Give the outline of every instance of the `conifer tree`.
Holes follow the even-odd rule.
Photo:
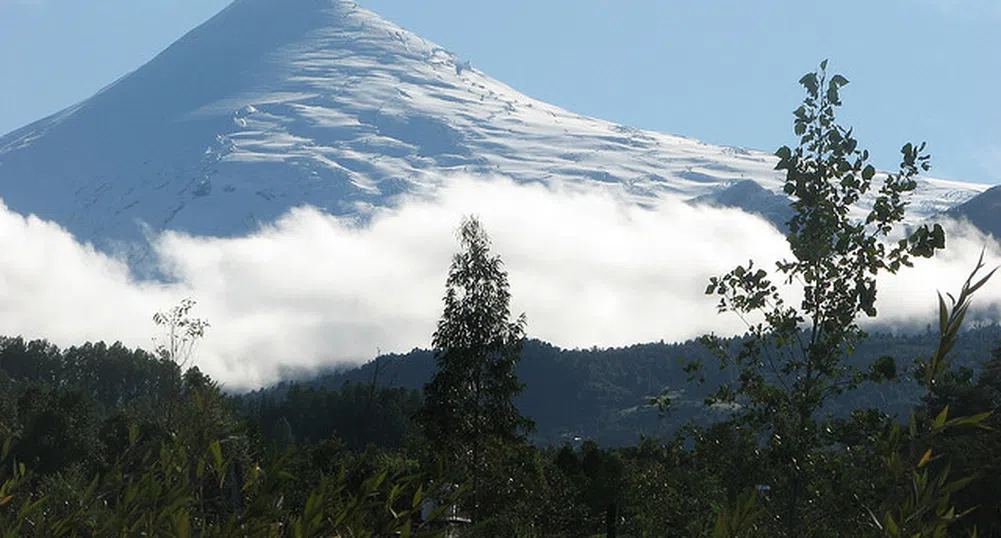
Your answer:
[[[443,313],[433,337],[437,368],[432,380],[424,386],[425,402],[417,417],[425,434],[444,464],[471,481],[474,518],[480,501],[479,485],[485,468],[485,452],[500,445],[522,442],[535,425],[520,414],[512,399],[524,388],[515,375],[524,339],[525,315],[512,321],[509,307],[510,295],[507,277],[500,257],[490,253],[490,241],[479,220],[472,216],[463,220],[458,233],[461,250],[454,256],[446,283]]]

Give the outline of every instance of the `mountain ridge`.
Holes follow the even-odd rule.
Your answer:
[[[774,194],[782,191],[772,155],[742,148],[715,146],[685,137],[645,131],[575,114],[528,97],[485,75],[458,56],[346,0],[237,0],[210,20],[191,31],[146,64],[82,102],[0,138],[0,194],[9,208],[59,222],[79,238],[105,248],[145,242],[147,234],[172,229],[199,235],[234,236],[250,232],[299,205],[311,205],[336,215],[355,215],[395,204],[401,193],[428,193],[459,175],[503,175],[521,183],[538,182],[566,188],[600,189],[640,205],[658,197],[696,198],[718,192],[749,179]],[[968,200],[988,186],[924,179],[914,206],[913,219],[922,220]]]
[[[955,218],[964,219],[968,221],[984,233],[992,235],[997,240],[1001,240],[1001,184],[990,188],[963,203],[958,205],[947,211],[946,215]]]

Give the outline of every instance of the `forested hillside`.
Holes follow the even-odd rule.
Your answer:
[[[690,419],[704,424],[726,417],[725,413],[704,407],[703,401],[710,387],[733,376],[733,369],[707,371],[706,384],[690,383],[684,366],[692,360],[711,361],[712,353],[697,340],[674,344],[652,343],[607,349],[565,350],[538,340],[528,340],[516,373],[526,389],[515,400],[522,413],[534,420],[538,428],[531,438],[536,445],[558,444],[578,438],[595,440],[605,446],[625,446],[637,443],[641,436],[655,437],[671,435]],[[305,377],[247,395],[250,400],[263,399],[265,408],[276,405],[291,388],[296,395],[325,389],[335,392],[348,382],[358,390],[373,383],[380,387],[420,390],[433,374],[435,366],[432,350],[415,350],[405,354],[384,355],[358,368]],[[876,407],[904,418],[912,407],[918,404],[923,391],[908,371],[894,381],[877,385],[871,384],[832,403],[829,409],[845,416],[857,408]],[[849,361],[866,366],[885,355],[902,360],[931,356],[938,343],[938,334],[928,331],[895,333],[877,332],[861,343]],[[1001,341],[1001,326],[984,325],[966,331],[957,343],[955,367],[978,371]],[[666,392],[675,395],[671,413],[663,414],[649,400]],[[265,427],[275,416],[265,413]],[[737,347],[741,340],[734,338],[730,344]]]

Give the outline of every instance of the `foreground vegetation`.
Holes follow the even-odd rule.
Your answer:
[[[242,396],[227,395],[192,363],[195,343],[209,325],[191,316],[192,301],[154,317],[165,334],[154,354],[96,343],[60,350],[45,342],[0,337],[0,533],[4,536],[337,537],[358,536],[492,536],[890,537],[1001,536],[1001,497],[994,487],[1001,467],[1001,441],[995,409],[1001,402],[1001,348],[985,358],[979,372],[954,367],[962,326],[975,294],[994,274],[979,263],[957,294],[940,297],[935,347],[922,356],[858,358],[868,337],[858,320],[876,315],[876,275],[906,270],[914,258],[933,256],[946,242],[941,227],[921,227],[892,241],[917,174],[929,167],[923,146],[904,145],[900,171],[877,183],[867,154],[833,117],[846,79],[827,75],[825,64],[801,80],[808,97],[795,113],[799,146],[778,151],[794,213],[788,232],[793,259],[778,264],[779,280],[751,263],[710,281],[706,292],[718,299],[720,312],[740,315],[749,329],[742,339],[702,338],[705,354],[690,357],[674,378],[634,406],[658,410],[675,426],[669,435],[615,448],[571,437],[564,443],[531,443],[537,427],[521,399],[526,319],[510,313],[507,275],[478,219],[465,219],[446,286],[443,313],[433,337],[433,365],[422,391],[380,385],[378,361],[371,379],[332,388],[296,385]],[[862,391],[875,395],[895,382],[907,386],[892,406],[852,397]],[[701,413],[684,413],[683,384],[705,400]],[[859,222],[847,208],[866,195],[875,196],[871,211]],[[804,300],[788,303],[778,284],[800,286]],[[557,390],[543,409],[568,404]]]
[[[224,536],[389,536],[409,524],[413,536],[432,535],[440,529],[417,518],[422,498],[465,494],[435,487],[444,479],[410,417],[421,405],[419,392],[352,382],[337,390],[294,388],[281,400],[227,396],[194,368],[183,376],[174,363],[120,346],[88,345],[59,351],[51,345],[8,338],[0,341],[3,393],[0,428],[6,441],[0,490],[0,527],[5,536]],[[539,447],[524,443],[492,452],[493,467],[485,472],[492,524],[484,524],[484,534],[496,536],[588,536],[604,533],[611,512],[619,536],[713,536],[718,520],[760,528],[758,535],[744,531],[716,536],[767,536],[781,465],[761,447],[751,430],[723,422],[689,429],[667,439],[645,439],[633,446],[606,448],[589,441]],[[890,462],[906,472],[932,446],[935,450],[925,464],[933,478],[951,460],[950,476],[976,478],[949,499],[960,510],[977,507],[956,523],[956,536],[978,524],[981,537],[1001,534],[1001,500],[994,487],[1001,464],[1001,445],[995,431],[956,428],[933,435],[925,406],[916,409],[916,440],[910,441],[908,427],[894,431],[895,421],[874,411],[861,412],[838,423],[839,449],[817,451],[810,480],[825,496],[838,495],[823,506],[831,515],[817,514],[818,533],[829,536],[880,536],[868,510],[878,514],[906,477],[890,474]],[[1001,354],[992,357],[976,378],[945,376],[931,405],[937,409],[949,403],[951,416],[967,416],[996,407],[1001,395]],[[994,415],[985,422],[997,427]]]

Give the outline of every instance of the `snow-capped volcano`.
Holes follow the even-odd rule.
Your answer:
[[[141,240],[144,224],[155,230],[176,229],[199,235],[237,235],[271,221],[291,207],[308,204],[336,214],[363,213],[366,207],[392,204],[399,192],[430,193],[453,173],[507,175],[519,182],[540,182],[565,188],[606,189],[640,203],[653,197],[673,196],[688,199],[708,195],[750,178],[775,193],[782,183],[770,154],[737,148],[713,146],[689,138],[639,130],[575,114],[526,96],[478,71],[459,57],[345,0],[238,0],[145,65],[81,103],[0,138],[0,196],[11,209],[60,222],[78,237],[105,247],[119,241]],[[918,220],[964,202],[988,186],[931,180],[921,183],[911,217]]]

